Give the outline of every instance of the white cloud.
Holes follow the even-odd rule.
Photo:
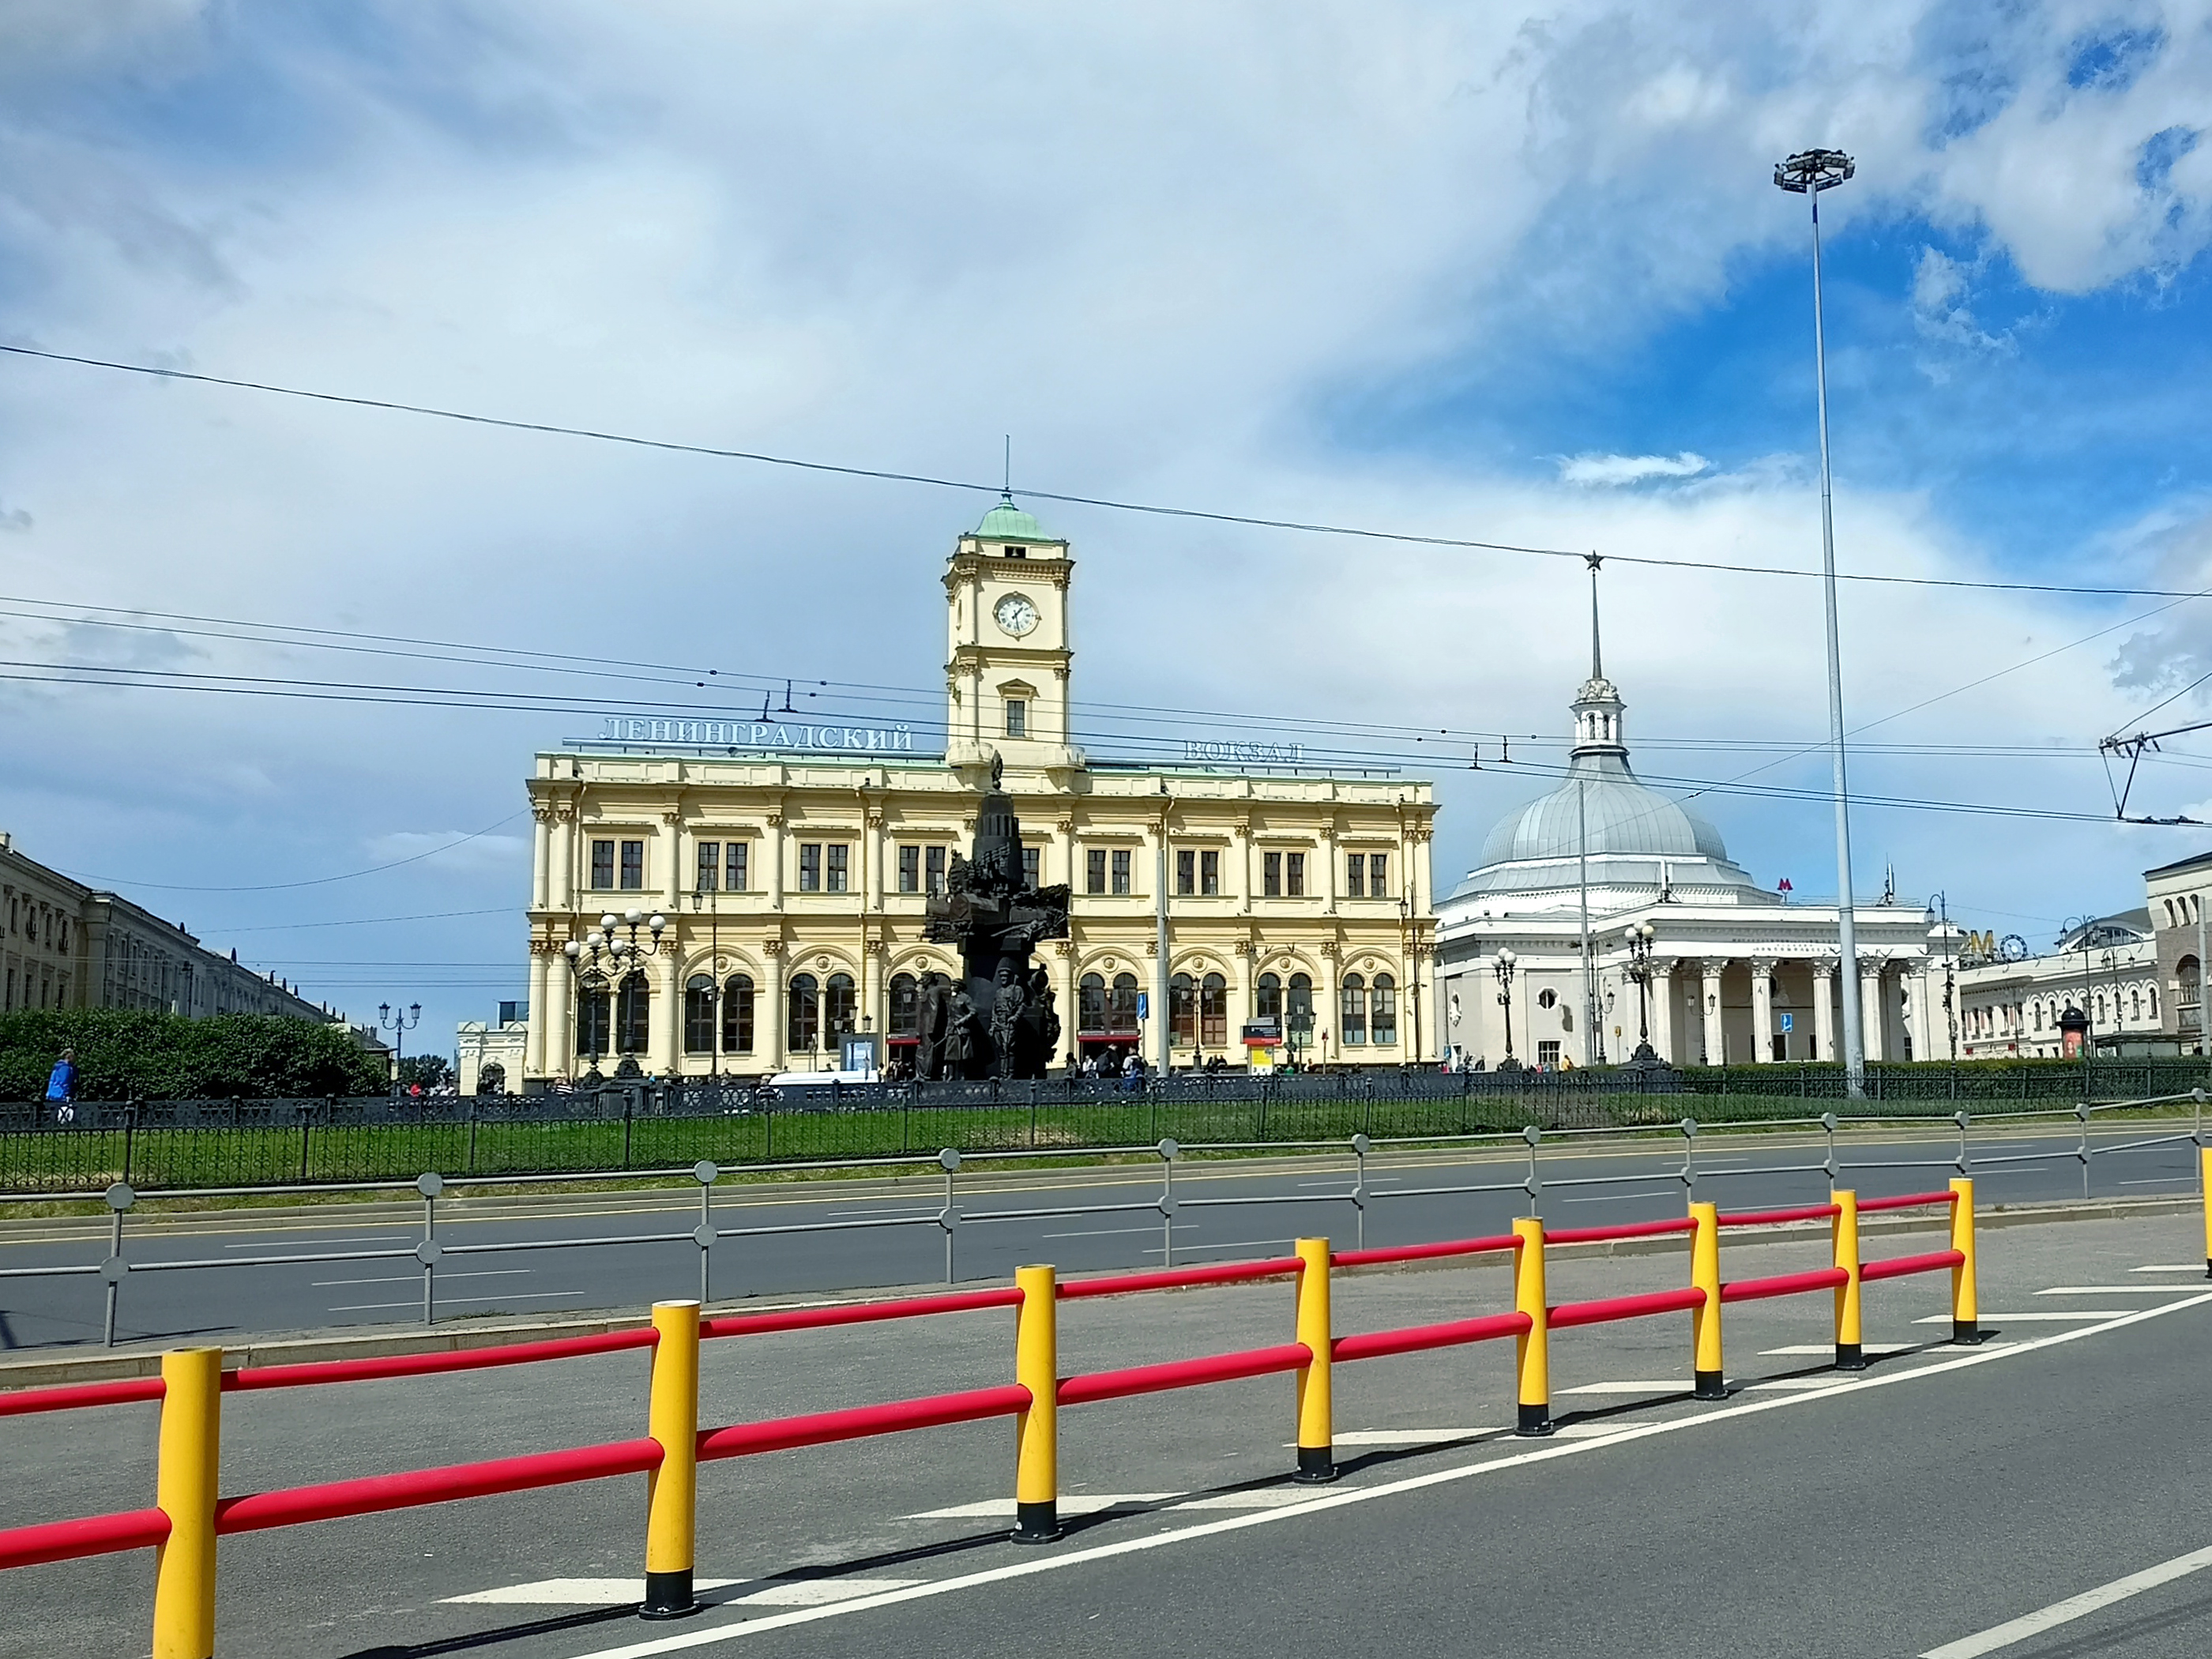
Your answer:
[[[1620,487],[1658,478],[1687,478],[1709,471],[1711,463],[1705,457],[1684,451],[1672,458],[1656,455],[1584,454],[1560,460],[1558,474],[1562,483],[1580,486]]]

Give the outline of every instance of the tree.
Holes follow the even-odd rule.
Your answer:
[[[414,1085],[418,1085],[426,1093],[452,1083],[453,1075],[451,1063],[445,1056],[437,1054],[405,1055],[398,1063],[398,1079],[402,1092],[406,1092]]]
[[[234,1014],[200,1019],[137,1010],[21,1010],[0,1017],[0,1100],[39,1099],[53,1062],[65,1048],[76,1051],[82,1100],[306,1097],[384,1093],[386,1063],[381,1054],[363,1048],[345,1029],[290,1017]]]

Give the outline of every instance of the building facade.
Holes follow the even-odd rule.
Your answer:
[[[2206,1052],[2203,970],[2212,940],[2208,928],[2208,899],[2212,899],[2212,853],[2203,853],[2145,872],[2147,913],[2155,939],[2158,983],[2164,987],[2162,1033],[2173,1038],[2181,1052],[2201,1054]]]
[[[232,1012],[289,1016],[325,1022],[340,1018],[334,1011],[308,1000],[278,979],[207,949],[184,929],[112,893],[93,890],[32,860],[0,831],[0,1012],[21,1008],[128,1008],[200,1017]]]
[[[1292,764],[1128,764],[1088,758],[1069,718],[1071,552],[1007,500],[957,541],[943,572],[948,642],[944,755],[919,754],[902,729],[772,721],[613,721],[609,741],[539,754],[528,787],[535,822],[526,1076],[534,1082],[632,1064],[652,1075],[758,1074],[836,1066],[848,1036],[868,1037],[894,1063],[914,1040],[921,978],[959,969],[951,951],[921,939],[925,903],[974,836],[975,811],[994,757],[1018,814],[1034,880],[1071,889],[1071,937],[1042,946],[1068,1054],[1141,1051],[1175,1065],[1271,1063],[1294,1028],[1310,1061],[1405,1064],[1437,1052],[1421,1005],[1433,939],[1429,862],[1434,808],[1430,785],[1388,772],[1311,770]],[[606,916],[636,957],[592,953],[587,941]]]
[[[1583,1065],[1628,1059],[1645,1030],[1656,1054],[1678,1066],[1840,1058],[1839,913],[1835,903],[1799,903],[1760,886],[1729,859],[1720,832],[1703,817],[1638,781],[1628,761],[1626,702],[1603,672],[1593,613],[1593,672],[1571,703],[1573,744],[1562,786],[1504,818],[1487,837],[1480,861],[1438,908],[1438,1016],[1452,1053],[1465,1062]],[[1924,1058],[1931,1022],[1928,919],[1920,905],[1886,899],[1855,907],[1863,1029],[1868,1060]],[[1640,965],[1625,935],[1650,927],[1648,959]]]
[[[1955,971],[1959,1059],[2064,1058],[2078,1053],[2082,1041],[2105,1049],[2147,1044],[2171,1034],[2176,995],[2161,980],[2161,939],[2154,933],[2150,910],[2139,909],[2088,921],[2069,929],[2049,954],[1971,961]],[[2071,1012],[2087,1022],[2070,1038],[2062,1023]]]

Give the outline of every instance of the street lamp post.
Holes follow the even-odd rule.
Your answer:
[[[662,951],[667,918],[632,908],[620,916],[611,913],[601,915],[599,927],[588,932],[582,941],[569,940],[563,951],[571,966],[575,987],[579,990],[588,978],[599,977],[609,988],[609,1025],[619,1016],[619,996],[633,980],[642,975],[641,962]],[[594,1071],[602,1054],[599,1048],[599,1030],[594,1030],[592,1058]],[[621,1037],[615,1036],[616,1053],[629,1054],[635,1051],[621,1048]],[[638,932],[642,925],[650,937],[641,942]]]
[[[396,1096],[401,1085],[400,1072],[404,1056],[404,1039],[405,1031],[419,1026],[422,1011],[418,1001],[404,1009],[394,1009],[390,1004],[380,1004],[380,1029],[393,1032],[395,1040],[392,1075],[392,1088]]]
[[[1852,884],[1832,494],[1818,204],[1819,193],[1849,180],[1856,173],[1853,160],[1841,151],[1817,149],[1790,155],[1774,167],[1773,182],[1784,191],[1806,195],[1811,206],[1815,343],[1826,630],[1832,780],[1838,867],[1839,951],[1847,1094],[1853,1099],[1864,1097],[1864,1050],[1860,1010]]]
[[[1662,1063],[1649,1042],[1649,985],[1651,975],[1650,959],[1656,930],[1650,922],[1630,926],[1624,933],[1624,942],[1630,956],[1626,971],[1638,989],[1639,1042],[1628,1064],[1641,1067],[1656,1066]]]
[[[695,916],[703,908],[708,909],[710,921],[710,948],[708,960],[710,985],[708,998],[709,1020],[710,1075],[719,1080],[721,1048],[721,1025],[720,1006],[723,992],[721,972],[719,961],[719,915],[718,890],[696,887],[690,896]],[[679,988],[679,994],[688,997],[688,991]]]
[[[2087,914],[2066,919],[2057,939],[2062,945],[2069,936],[2073,937],[2082,956],[2082,995],[2080,1012],[2084,1022],[2081,1057],[2084,1066],[2083,1098],[2089,1098],[2095,1042],[2092,951],[2095,940],[2097,916]]]
[[[1499,988],[1498,1000],[1504,1011],[1505,1055],[1499,1070],[1518,1070],[1518,1063],[1514,1055],[1511,1024],[1512,987],[1517,957],[1510,949],[1500,949],[1492,967]]]
[[[1947,894],[1940,891],[1933,896],[1934,902],[1926,913],[1929,926],[1940,927],[1943,938],[1945,976],[1942,1004],[1946,1015],[1950,1063],[1955,1068],[1957,1062],[1958,1023],[1955,1012],[1954,978],[1951,934],[1948,927]]]

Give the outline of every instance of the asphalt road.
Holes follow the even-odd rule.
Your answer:
[[[215,1340],[356,1324],[420,1322],[424,1273],[409,1253],[422,1237],[422,1206],[323,1206],[129,1218],[124,1255],[134,1267],[118,1291],[120,1344]],[[647,1194],[575,1194],[538,1199],[441,1200],[434,1310],[441,1318],[642,1308],[656,1298],[700,1294],[697,1189]],[[1364,1212],[1349,1202],[1353,1160],[1180,1163],[1175,1174],[1174,1253],[1178,1262],[1267,1254],[1304,1235],[1379,1246],[1498,1232],[1528,1208],[1526,1154],[1487,1152],[1370,1158]],[[709,1290],[713,1299],[940,1282],[946,1269],[943,1176],[718,1187]],[[1018,1263],[1046,1260],[1071,1273],[1161,1264],[1165,1252],[1159,1166],[1059,1172],[972,1164],[956,1179],[954,1263],[959,1279],[1005,1279]],[[1680,1215],[1686,1194],[1680,1140],[1597,1141],[1562,1136],[1540,1150],[1540,1211],[1555,1228]],[[1695,1195],[1734,1209],[1824,1200],[1821,1138],[1706,1133],[1697,1142]],[[96,1276],[0,1279],[0,1347],[19,1350],[96,1346],[103,1340],[104,1285]],[[1967,1150],[1982,1203],[2084,1196],[2073,1133],[1977,1137]],[[1869,1195],[1940,1187],[1954,1170],[1956,1133],[1926,1133],[1843,1142],[1840,1179]],[[2111,1197],[2195,1190],[2195,1150],[2185,1142],[2093,1158],[2086,1190]],[[0,1224],[0,1270],[97,1262],[108,1253],[103,1224],[52,1221]],[[2109,1147],[2187,1131],[2172,1121],[2107,1125],[2091,1143]],[[892,1224],[734,1237],[732,1231],[858,1224]],[[379,1260],[306,1260],[382,1250]],[[224,1263],[166,1272],[161,1262]]]
[[[1510,1342],[1339,1367],[1336,1436],[1346,1478],[1322,1490],[1290,1485],[1291,1384],[1280,1376],[1067,1410],[1061,1420],[1065,1540],[1030,1550],[1004,1541],[1012,1459],[1005,1425],[988,1423],[707,1465],[701,1474],[699,1570],[718,1605],[674,1626],[636,1621],[642,1482],[611,1481],[240,1536],[222,1544],[218,1652],[315,1659],[475,1653],[506,1659],[637,1659],[676,1650],[775,1656],[921,1652],[992,1659],[1062,1652],[1250,1659],[1340,1648],[1387,1659],[1497,1650],[1530,1656],[2114,1656],[2167,1659],[2212,1651],[2212,1571],[2180,1576],[2021,1641],[1972,1650],[1945,1647],[2212,1544],[2212,1454],[2203,1390],[2212,1317],[2194,1216],[2009,1227],[1987,1235],[1982,1256],[1986,1346],[1950,1348],[1942,1275],[1869,1286],[1870,1371],[1854,1382],[1822,1370],[1828,1297],[1729,1304],[1727,1402],[1688,1400],[1688,1322],[1680,1315],[1553,1334],[1555,1439],[1512,1437]],[[224,1491],[240,1492],[635,1435],[642,1420],[644,1360],[628,1354],[527,1369],[227,1398]],[[702,1360],[702,1419],[720,1423],[1002,1381],[1011,1373],[1010,1323],[997,1313],[711,1343]],[[2,1424],[11,1522],[144,1504],[151,1492],[153,1409],[133,1406]],[[1062,1374],[1285,1340],[1290,1298],[1279,1285],[1065,1304]],[[144,1553],[7,1574],[0,1652],[143,1653],[153,1574]],[[1506,1304],[1503,1268],[1349,1274],[1337,1291],[1339,1332],[1432,1322]],[[1658,1255],[1555,1262],[1555,1301],[1680,1284],[1680,1260]],[[1814,1265],[1824,1238],[1728,1243],[1730,1279]]]

